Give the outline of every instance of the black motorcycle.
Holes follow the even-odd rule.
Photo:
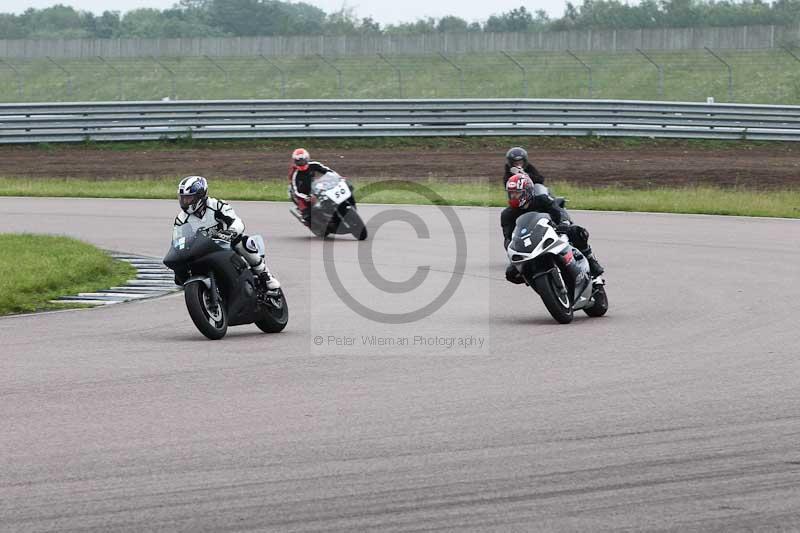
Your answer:
[[[217,340],[225,336],[228,327],[253,323],[265,333],[278,333],[286,327],[288,320],[288,305],[281,288],[269,290],[255,277],[246,261],[232,249],[229,234],[212,229],[192,229],[188,223],[175,228],[171,247],[163,261],[166,266],[176,272],[177,277],[186,278],[183,283],[186,306],[192,320],[200,332],[210,339]],[[254,236],[262,258],[264,254],[263,238]]]
[[[603,316],[609,308],[603,279],[599,277],[593,279],[590,274],[587,260],[579,250],[571,245],[566,235],[558,234],[554,223],[548,213],[530,212],[518,217],[507,252],[510,262],[519,271],[526,284],[532,287],[540,296],[545,306],[556,321],[567,324],[573,320],[575,310],[582,310],[591,317]]]
[[[357,240],[365,240],[368,235],[367,228],[357,211],[353,188],[347,180],[335,172],[331,171],[313,181],[311,187],[311,206],[310,217],[308,221],[304,220],[299,210],[294,206],[290,208],[290,212],[302,223],[308,227],[314,235],[324,238],[330,234],[352,234]]]

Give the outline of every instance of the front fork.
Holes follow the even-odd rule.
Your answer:
[[[532,276],[523,276],[527,284],[535,289],[536,285],[534,284],[534,280],[539,277],[548,275],[552,278],[555,289],[558,291],[560,296],[566,295],[568,299],[572,300],[569,296],[569,290],[564,281],[563,274],[558,266],[552,264],[551,268],[536,273]]]
[[[213,272],[209,272],[210,286],[210,303],[215,307],[219,306],[219,301],[217,288],[217,284]]]

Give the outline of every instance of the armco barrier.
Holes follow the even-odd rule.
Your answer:
[[[788,106],[604,100],[459,99],[455,100],[263,100],[8,104],[0,105],[0,143],[20,143],[155,140],[165,138],[227,139],[309,137],[553,135],[580,136],[622,136],[770,140],[800,140],[800,106]]]

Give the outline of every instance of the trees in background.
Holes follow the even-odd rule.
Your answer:
[[[579,5],[568,2],[562,18],[551,19],[542,9],[531,13],[524,6],[491,16],[483,23],[473,22],[451,15],[440,18],[421,18],[415,21],[382,26],[369,17],[359,18],[350,7],[330,13],[304,2],[291,3],[279,0],[180,0],[173,7],[165,10],[138,9],[123,13],[107,11],[97,15],[59,4],[43,9],[29,9],[19,15],[0,13],[0,39],[49,38],[187,37],[340,34],[398,34],[442,32],[516,32],[579,29],[626,29],[664,27],[730,26],[750,24],[786,24],[800,22],[800,0],[776,0],[770,3],[759,0],[641,0],[640,4],[630,5],[619,0],[585,0]]]

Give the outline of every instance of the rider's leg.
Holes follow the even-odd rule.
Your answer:
[[[580,250],[582,254],[586,257],[590,268],[590,274],[594,277],[598,277],[604,273],[604,269],[597,259],[594,255],[591,247],[588,242],[589,236],[589,232],[582,226],[573,225],[569,227],[568,233],[568,237],[573,245]]]
[[[311,211],[310,208],[310,204],[307,200],[297,197],[295,201],[300,211],[304,221],[308,222],[310,219],[310,215]]]
[[[254,241],[248,236],[242,235],[240,239],[233,245],[233,250],[243,257],[259,280],[265,284],[268,289],[276,289],[281,286],[279,281],[270,272],[267,266],[265,259],[260,256]]]

